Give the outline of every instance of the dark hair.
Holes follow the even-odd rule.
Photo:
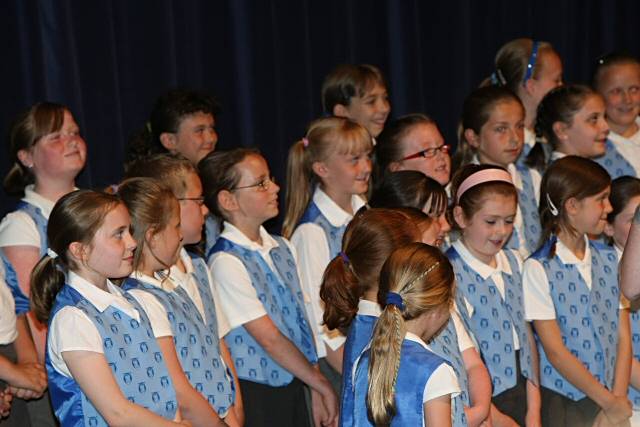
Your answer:
[[[640,196],[640,179],[630,176],[622,176],[615,179],[611,182],[611,192],[609,196],[609,200],[613,210],[608,214],[607,219],[608,223],[613,223],[616,217],[622,212],[633,197]]]
[[[143,177],[154,178],[170,188],[177,198],[183,197],[188,190],[186,179],[189,173],[198,174],[195,166],[188,160],[181,155],[165,153],[139,159],[132,164],[125,175],[125,178]]]
[[[540,244],[541,247],[552,235],[564,230],[571,233],[576,233],[570,222],[565,209],[566,202],[572,198],[579,200],[595,195],[604,190],[611,184],[611,178],[604,168],[592,160],[577,156],[570,155],[554,161],[543,175],[541,183],[539,212],[542,229]],[[552,249],[550,257],[555,253],[555,248]]]
[[[356,96],[361,97],[376,84],[380,85],[386,88],[386,82],[381,72],[377,67],[367,64],[342,64],[333,69],[325,78],[322,86],[321,93],[322,102],[324,111],[329,114],[333,114],[334,107],[339,104],[349,107],[352,97]]]
[[[479,165],[475,164],[467,164],[457,171],[452,179],[451,194],[454,201],[449,212],[449,221],[453,229],[460,230],[460,228],[453,216],[453,208],[460,205],[465,218],[472,218],[474,214],[481,209],[481,205],[486,197],[491,194],[498,194],[507,197],[514,197],[517,204],[518,196],[516,187],[512,184],[502,181],[488,181],[475,185],[464,192],[459,201],[456,200],[458,190],[463,182],[469,177],[479,171],[490,169],[497,169],[507,171],[503,168],[498,166],[486,164]]]
[[[637,58],[630,54],[625,52],[612,52],[598,58],[595,63],[592,75],[592,87],[599,92],[600,92],[601,79],[608,68],[617,65],[626,65],[628,64],[640,66],[640,62]]]
[[[59,104],[48,102],[40,102],[32,106],[18,115],[11,127],[9,141],[10,160],[14,162],[3,182],[4,190],[11,195],[22,195],[26,186],[33,183],[35,178],[31,170],[22,164],[18,158],[18,152],[22,150],[30,151],[39,140],[45,136],[61,129],[64,119],[64,113],[68,108]]]
[[[130,138],[126,155],[127,170],[130,168],[129,164],[148,155],[168,152],[159,139],[162,133],[177,133],[180,125],[185,117],[200,112],[214,116],[220,112],[220,107],[214,97],[203,92],[184,89],[174,89],[159,97],[156,101],[151,112],[149,120],[144,127]]]
[[[358,303],[365,291],[378,282],[379,273],[383,263],[395,248],[419,240],[420,236],[418,225],[409,220],[406,214],[394,210],[373,208],[360,210],[348,225],[343,237],[342,249],[348,258],[347,263],[340,255],[333,259],[326,268],[320,290],[320,296],[325,305],[323,318],[326,325],[331,329],[346,331],[357,313]]]
[[[369,203],[370,207],[385,208],[412,207],[422,210],[425,209],[430,217],[438,217],[447,210],[448,198],[444,187],[435,180],[417,171],[397,171],[385,175],[382,181],[373,193]]]
[[[250,148],[236,148],[236,149],[212,152],[202,159],[198,164],[198,169],[200,177],[202,181],[204,202],[208,209],[218,218],[226,218],[225,214],[218,204],[218,194],[224,190],[231,190],[237,185],[241,178],[240,172],[235,166],[240,163],[247,157],[252,155],[261,156],[261,154],[258,150]]]
[[[97,231],[102,225],[107,214],[122,202],[118,197],[110,194],[88,190],[76,190],[60,198],[53,208],[48,221],[47,234],[49,246],[58,256],[52,259],[49,255],[44,255],[36,265],[31,274],[31,304],[37,319],[43,323],[47,323],[52,308],[57,295],[64,285],[66,280],[65,275],[67,271],[77,269],[77,264],[68,256],[68,248],[71,243],[79,242],[86,246],[91,243]]]
[[[471,129],[475,134],[480,135],[482,127],[487,123],[496,105],[505,102],[511,101],[517,103],[522,109],[524,114],[524,108],[518,96],[509,89],[505,87],[493,86],[485,86],[474,90],[467,96],[464,102],[460,128],[458,137],[459,141],[455,154],[452,159],[452,170],[455,171],[460,167],[471,162],[477,150],[469,144],[464,134],[467,129]]]

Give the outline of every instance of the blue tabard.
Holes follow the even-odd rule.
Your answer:
[[[640,360],[640,310],[632,310],[630,316],[632,337],[632,346],[633,356],[636,360]],[[628,397],[631,401],[635,410],[640,410],[640,391],[629,385],[628,393]]]
[[[219,219],[215,217],[211,212],[205,218],[205,254],[209,254],[209,253],[215,244],[221,232]]]
[[[565,346],[590,372],[598,381],[610,390],[613,385],[617,350],[620,294],[618,285],[617,264],[617,257],[614,249],[590,240],[592,286],[590,291],[576,266],[563,264],[557,255],[549,259],[550,252],[557,239],[554,235],[531,257],[542,264],[549,282],[550,292],[556,313],[556,320],[562,335],[562,340]],[[554,368],[548,359],[542,345],[539,343],[541,385],[575,401],[582,399],[586,395],[575,387]]]
[[[621,154],[611,140],[606,140],[606,150],[604,155],[594,160],[604,168],[608,172],[612,179],[627,175],[633,177],[637,177],[637,172],[627,159]]]
[[[353,400],[347,397],[353,392],[352,377],[351,373],[355,362],[372,338],[373,331],[378,318],[375,316],[357,314],[349,327],[343,352],[342,379],[342,387],[340,415],[340,426],[349,426],[353,425]]]
[[[456,375],[461,390],[460,394],[453,398],[451,403],[452,419],[452,427],[467,427],[466,415],[464,411],[464,406],[470,406],[470,399],[468,389],[468,379],[465,365],[460,352],[458,338],[453,319],[450,317],[445,327],[428,343],[429,347],[435,354],[443,359],[451,365]]]
[[[535,382],[533,375],[532,357],[528,331],[524,314],[522,283],[521,273],[515,255],[509,250],[504,250],[510,266],[512,274],[501,273],[505,289],[505,299],[501,295],[491,278],[484,279],[466,263],[453,246],[446,253],[454,269],[458,291],[456,297],[461,316],[468,329],[472,332],[479,344],[481,353],[491,376],[493,388],[493,397],[516,386],[517,378],[516,353],[514,349],[513,328],[516,332],[520,343],[520,365],[523,376]],[[469,315],[464,298],[474,307],[473,315]]]
[[[158,286],[128,277],[123,284],[122,288],[128,291],[132,289],[141,289],[153,295],[162,305],[166,311],[173,333],[173,339],[178,357],[185,374],[195,389],[205,397],[218,414],[225,414],[234,401],[235,393],[231,376],[223,362],[220,351],[217,322],[205,322],[197,308],[185,290],[179,286],[169,293]],[[204,303],[214,304],[212,299],[206,301],[207,294],[201,295]]]
[[[270,250],[270,256],[277,271],[273,271],[257,251],[247,249],[223,237],[219,238],[212,250],[212,254],[222,251],[238,258],[246,268],[255,290],[268,315],[280,332],[286,337],[303,353],[310,363],[317,364],[317,357],[313,335],[306,315],[303,296],[293,256],[282,237],[273,236],[279,245]],[[260,345],[242,325],[231,330],[225,338],[234,360],[238,377],[242,379],[275,387],[288,385],[293,379],[293,375],[272,359]]]
[[[174,420],[178,405],[175,391],[161,351],[153,334],[150,323],[145,312],[133,298],[125,294],[125,297],[140,314],[139,322],[113,306],[109,306],[103,313],[97,309],[77,291],[66,284],[58,294],[51,312],[50,321],[60,309],[66,306],[76,307],[83,311],[93,323],[103,339],[104,355],[123,394],[130,401],[146,408],[160,416],[170,420]],[[76,381],[59,373],[53,366],[47,349],[45,364],[47,369],[49,390],[53,408],[57,417],[63,426],[107,426],[106,422],[82,391]]]
[[[394,427],[419,426],[423,425],[424,420],[423,397],[426,384],[434,371],[441,365],[446,362],[440,357],[426,349],[420,343],[405,339],[402,344],[399,369],[395,389],[395,398],[396,414],[391,420],[390,426]],[[368,389],[368,372],[370,357],[370,349],[366,349],[359,360],[356,369],[354,388],[354,392],[349,394],[348,399],[352,400],[350,406],[354,408],[353,418],[354,422],[350,426],[358,427],[363,426],[374,426],[368,415],[366,400]],[[348,376],[353,373],[343,373]],[[345,427],[348,424],[340,424]]]
[[[518,193],[518,205],[520,209],[525,234],[524,239],[527,253],[533,253],[537,248],[541,233],[541,229],[540,220],[531,171],[527,166],[518,165],[516,167],[521,179],[523,188]],[[514,228],[512,235],[506,246],[507,248],[519,250],[520,243],[519,230]]]
[[[340,227],[334,227],[322,213],[316,204],[312,201],[307,208],[302,217],[298,225],[301,225],[307,223],[313,223],[319,226],[323,230],[328,242],[330,259],[332,259],[338,255],[342,248],[342,238],[346,229],[346,224]]]
[[[30,301],[28,296],[24,294],[23,290],[20,288],[15,270],[0,248],[0,257],[4,265],[6,282],[15,300],[15,313],[19,315],[30,311]],[[40,238],[40,254],[41,258],[45,254],[48,247],[47,230],[48,221],[44,216],[39,208],[25,201],[20,201],[17,206],[16,211],[21,211],[26,213],[34,222]]]

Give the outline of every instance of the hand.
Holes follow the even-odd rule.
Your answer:
[[[8,416],[10,412],[12,397],[13,399],[12,393],[5,391],[0,392],[0,418],[3,418]]]
[[[47,378],[43,366],[38,363],[19,363],[14,365],[13,372],[7,376],[7,381],[10,385],[9,389],[23,389],[30,390],[40,397],[47,387]],[[18,393],[13,393],[12,393],[19,397]]]
[[[326,396],[311,388],[311,393],[312,409],[314,424],[315,427],[326,427],[337,426],[338,419],[337,414],[338,413],[337,406],[337,399],[330,386],[328,388],[331,396]],[[324,399],[332,397],[335,405],[335,409],[331,410],[327,407],[327,404],[332,405],[331,401],[327,401]]]
[[[518,427],[518,424],[510,417],[506,415],[500,411],[492,403],[490,412],[490,416],[494,427]]]
[[[614,396],[611,403],[606,407],[602,407],[604,414],[610,423],[615,426],[629,419],[633,415],[631,402],[624,396]]]
[[[628,419],[616,425],[612,424],[608,419],[605,414],[604,411],[600,411],[597,415],[594,421],[593,426],[594,427],[630,427],[630,423]]]

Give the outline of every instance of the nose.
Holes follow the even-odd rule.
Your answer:
[[[200,207],[201,212],[204,218],[205,217],[206,217],[209,212],[209,210],[207,206],[203,203]]]
[[[125,237],[124,236],[125,245],[128,250],[135,250],[137,246],[137,243],[129,231],[127,231]]]
[[[613,208],[608,197],[607,199],[606,197],[604,205],[604,210],[606,214],[608,214],[613,211]]]
[[[269,187],[269,189],[272,193],[276,193],[277,194],[279,192],[280,188],[278,184],[272,181]]]
[[[218,135],[215,129],[216,128],[210,128],[209,132],[208,133],[208,139],[212,144],[216,144],[218,140]]]
[[[365,156],[365,157],[363,160],[362,171],[365,173],[371,173],[372,169],[372,162],[370,157],[369,156]]]
[[[440,225],[441,231],[441,232],[446,233],[448,233],[451,229],[451,227],[444,213],[443,214],[439,216],[438,220]]]
[[[389,99],[384,98],[380,100],[378,108],[379,111],[385,113],[385,114],[389,113],[390,109],[390,104],[388,100]]]

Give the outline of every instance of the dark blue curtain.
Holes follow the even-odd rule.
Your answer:
[[[131,133],[143,126],[155,98],[170,87],[184,86],[204,89],[216,95],[224,109],[217,119],[221,147],[257,146],[264,152],[276,177],[283,181],[288,146],[302,135],[308,122],[321,114],[320,88],[324,75],[339,63],[371,63],[379,66],[388,78],[393,116],[418,111],[434,116],[448,141],[455,144],[455,129],[464,96],[491,72],[494,55],[503,42],[522,36],[551,41],[563,59],[566,81],[587,82],[595,56],[619,48],[640,55],[640,44],[637,29],[640,1],[463,0],[430,1],[408,0],[213,0],[157,1],[7,0],[3,1],[0,25],[4,53],[1,67],[0,130],[5,144],[10,121],[21,110],[38,101],[45,99],[69,105],[89,145],[89,161],[78,182],[81,187],[98,187],[120,180],[124,148]],[[10,209],[13,201],[4,195],[0,196],[0,215]],[[0,158],[0,174],[4,177],[9,165],[6,148]]]

